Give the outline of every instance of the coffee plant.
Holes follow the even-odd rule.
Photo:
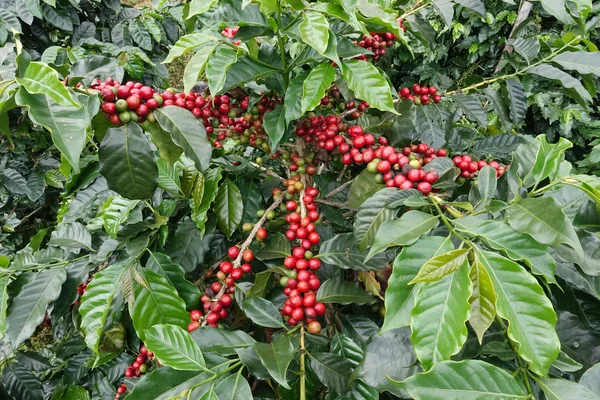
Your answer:
[[[34,44],[7,7],[0,15],[13,40],[4,46],[0,90],[0,207],[4,232],[0,234],[0,394],[11,399],[449,399],[600,399],[600,325],[597,311],[600,298],[600,179],[594,175],[598,159],[597,127],[600,54],[596,46],[600,8],[589,1],[491,2],[479,0],[412,1],[194,0],[183,5],[157,1],[153,9],[122,19],[139,47],[150,51],[168,44],[152,34],[159,12],[176,12],[186,33],[169,47],[162,64],[187,59],[181,89],[168,89],[119,62],[119,55],[98,48],[73,63],[68,38],[55,49],[67,59],[37,57]],[[72,18],[92,9],[133,10],[112,2],[56,2],[56,8],[44,1],[41,7]],[[99,16],[89,39],[110,30],[115,21]],[[15,2],[19,18],[38,2]],[[47,22],[33,13],[38,28],[48,32]],[[142,43],[142,24],[149,33],[150,43]]]

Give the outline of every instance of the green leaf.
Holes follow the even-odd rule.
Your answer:
[[[505,82],[508,95],[510,115],[512,120],[514,124],[519,124],[524,121],[527,111],[527,100],[525,92],[522,83],[515,79],[509,79]]]
[[[7,393],[14,399],[40,400],[44,399],[43,387],[38,377],[33,373],[15,362],[12,362],[5,366],[2,372],[2,384]]]
[[[36,327],[43,322],[48,305],[59,297],[62,285],[66,279],[67,275],[63,268],[55,268],[51,269],[47,269],[39,273],[28,283],[23,287],[17,296],[13,298],[7,313],[6,322],[7,326],[6,333],[14,349],[16,349],[35,332]]]
[[[410,329],[406,328],[390,330],[381,336],[374,334],[366,344],[364,360],[355,368],[351,379],[352,383],[358,379],[362,380],[369,386],[375,388],[380,392],[387,391],[397,396],[405,397],[405,393],[400,390],[391,380],[403,380],[412,375],[420,371],[410,340]]]
[[[484,3],[483,0],[452,0],[459,4],[464,6],[476,12],[482,16],[483,17],[487,16],[486,15],[486,8]]]
[[[7,289],[10,282],[10,275],[8,274],[0,276],[0,339],[4,336],[7,326],[7,320],[6,322],[8,303],[8,293]]]
[[[321,13],[315,12],[307,12],[303,14],[303,19],[299,26],[299,30],[303,41],[313,48],[320,54],[324,56],[328,46],[329,36],[329,24],[326,18]]]
[[[383,223],[377,232],[372,246],[366,258],[368,260],[375,255],[391,246],[404,246],[413,244],[419,238],[438,226],[439,221],[435,216],[414,210],[411,210],[404,214],[398,219],[394,220],[389,220]]]
[[[434,257],[426,262],[419,271],[417,275],[407,284],[413,284],[419,282],[433,282],[438,281],[447,275],[451,274],[457,270],[463,265],[467,258],[470,248],[464,248],[462,249],[452,250],[440,255]]]
[[[134,295],[135,300],[130,312],[136,332],[141,339],[145,341],[145,333],[147,329],[159,324],[168,324],[186,328],[190,320],[189,315],[186,311],[184,301],[178,296],[177,292],[164,277],[148,269],[140,269],[139,274],[146,280],[147,286],[143,285],[136,281],[134,285]]]
[[[362,304],[369,303],[374,301],[372,294],[359,287],[357,282],[353,282],[347,281],[341,278],[332,278],[325,281],[320,287],[317,293],[317,300],[324,303],[328,303],[351,304],[351,303]]]
[[[467,338],[468,334],[466,323],[470,315],[470,306],[469,301],[472,291],[472,287],[469,276],[469,268],[466,259],[467,252],[463,251],[453,258],[459,267],[453,274],[445,276],[438,281],[421,284],[416,294],[410,324],[412,332],[411,341],[425,371],[441,361],[449,360],[451,356],[459,352]],[[443,257],[454,252],[450,252],[436,258]]]
[[[209,10],[216,0],[192,0],[189,7],[189,12],[185,19],[189,19],[195,16],[195,15],[202,14]]]
[[[259,356],[262,363],[274,380],[284,387],[290,389],[289,385],[286,378],[288,367],[295,355],[295,349],[288,335],[284,333],[280,333],[270,344],[255,342],[253,348]]]
[[[386,186],[375,181],[375,174],[370,172],[365,169],[354,179],[350,187],[350,190],[348,196],[348,203],[350,207],[357,208],[369,198],[381,189]]]
[[[547,400],[600,400],[600,397],[583,385],[564,379],[540,379],[536,381],[546,396]]]
[[[174,143],[182,148],[187,156],[194,162],[197,169],[203,172],[209,168],[212,151],[205,128],[193,115],[189,110],[174,106],[169,106],[155,110],[155,116],[162,129],[171,134]]]
[[[552,305],[537,281],[518,264],[495,253],[484,251],[478,251],[479,259],[489,274],[497,296],[497,311],[498,315],[508,321],[508,335],[510,339],[519,344],[518,354],[529,363],[529,367],[532,371],[541,376],[546,376],[549,368],[560,352],[560,343],[555,328],[557,318]]]
[[[208,59],[212,54],[215,49],[216,45],[209,45],[203,47],[199,49],[193,57],[189,61],[186,65],[183,76],[184,90],[186,92],[190,92],[201,76],[203,75]]]
[[[80,173],[79,162],[79,157],[86,143],[86,131],[91,125],[91,120],[92,116],[89,111],[95,110],[93,114],[98,110],[99,104],[99,100],[97,96],[90,96],[87,101],[87,107],[76,108],[72,106],[61,106],[56,103],[46,95],[31,94],[24,90],[19,90],[16,95],[15,100],[18,105],[28,108],[29,118],[35,123],[43,126],[51,132],[53,142],[64,156],[73,169],[74,173]],[[85,97],[79,97],[80,101]]]
[[[598,379],[600,375],[600,364],[596,364],[588,369],[581,377],[579,381],[580,384],[585,386],[597,395],[600,396],[600,379]]]
[[[350,338],[338,332],[334,337],[331,342],[331,353],[341,356],[348,360],[350,363],[352,368],[356,367],[362,360],[364,356],[364,352],[362,348],[354,341]]]
[[[238,330],[229,331],[208,326],[204,326],[192,332],[192,338],[200,347],[205,352],[213,352],[223,356],[227,356],[236,354],[236,350],[251,347],[256,341],[244,331]]]
[[[232,236],[241,221],[243,214],[243,203],[240,191],[236,184],[227,178],[224,183],[220,185],[215,199],[214,211],[215,211],[219,227],[228,238]]]
[[[247,317],[251,319],[255,323],[260,326],[271,328],[283,328],[284,326],[280,313],[276,306],[268,300],[257,297],[251,297],[242,302],[242,308]]]
[[[195,309],[199,304],[200,292],[197,286],[196,286],[185,278],[185,271],[182,266],[173,263],[170,257],[164,254],[156,252],[149,252],[149,256],[145,267],[163,276],[171,286],[175,287],[179,295],[185,302],[188,309]]]
[[[494,168],[489,166],[485,166],[484,168],[479,171],[478,176],[477,184],[477,189],[483,205],[487,205],[489,201],[493,199],[495,195],[497,186],[497,172]]]
[[[78,108],[82,107],[73,98],[67,87],[59,80],[57,71],[45,64],[40,62],[31,62],[28,66],[23,77],[15,77],[16,81],[27,90],[30,94],[42,94],[48,96],[58,104],[62,106],[73,106]]]
[[[145,330],[145,344],[150,351],[153,352],[161,363],[174,369],[181,370],[206,371],[206,364],[200,348],[192,339],[189,333],[180,327],[172,325],[155,325],[150,328]]]
[[[550,245],[556,245],[562,243],[566,244],[575,250],[582,260],[584,257],[584,252],[574,229],[570,221],[564,213],[559,203],[553,198],[548,197],[544,198],[527,198],[523,199],[517,203],[513,203],[509,209],[507,214],[508,222],[512,228],[522,233],[526,233],[530,235],[540,243]]]
[[[206,172],[204,182],[204,192],[200,206],[192,216],[196,225],[202,234],[204,234],[206,220],[207,218],[207,213],[212,203],[216,197],[218,188],[218,184],[222,176],[222,172],[221,168],[214,168],[216,169],[211,169]]]
[[[565,88],[568,95],[576,100],[582,107],[587,107],[587,103],[592,102],[592,98],[589,93],[584,87],[579,80],[565,72],[548,64],[541,64],[541,65],[533,67],[527,70],[527,72],[533,74],[541,76],[543,78],[552,80],[561,84]],[[551,0],[554,1],[558,1],[562,3],[562,0]]]
[[[396,212],[392,209],[386,208],[386,204],[393,195],[404,192],[393,188],[386,188],[377,192],[371,197],[366,200],[360,207],[356,215],[353,226],[354,240],[359,251],[365,251],[373,242],[377,231],[384,222],[393,218]]]
[[[104,203],[103,210],[104,230],[114,239],[116,239],[120,226],[127,221],[130,211],[134,209],[140,201],[138,200],[128,200],[118,196],[112,196]]]
[[[573,70],[583,75],[590,74],[600,76],[600,53],[596,52],[576,51],[577,52],[566,51],[552,58],[552,62],[557,63],[567,70]]]
[[[565,2],[561,0],[541,0],[541,4],[545,11],[551,15],[562,23],[566,25],[570,25],[574,24],[574,20],[570,16],[565,7]]]
[[[465,217],[452,221],[459,230],[480,237],[491,248],[502,251],[511,259],[517,261],[523,260],[532,270],[535,274],[543,276],[547,282],[556,283],[554,276],[554,270],[556,266],[554,259],[548,252],[548,246],[538,242],[528,234],[522,233],[518,233],[507,224],[501,221],[489,220],[484,220],[474,217]]]
[[[407,285],[417,274],[423,265],[429,260],[437,255],[447,251],[450,249],[447,239],[437,236],[425,236],[416,241],[413,245],[404,247],[396,259],[393,265],[393,272],[389,279],[385,297],[386,314],[383,325],[381,329],[382,334],[394,329],[408,326],[410,322],[410,316],[414,302],[414,298],[419,285]]]
[[[127,396],[128,400],[168,400],[180,395],[188,389],[205,381],[214,375],[207,373],[199,373],[196,371],[178,371],[167,367],[155,368],[152,372],[142,376],[136,383],[132,390]]]
[[[229,376],[217,384],[214,391],[218,398],[218,399],[237,400],[247,400],[253,398],[251,389],[245,377],[241,374],[236,373]]]
[[[450,0],[434,0],[432,3],[435,10],[442,18],[447,27],[451,27],[454,14],[454,3]]]
[[[403,388],[416,400],[441,400],[512,399],[526,399],[530,397],[515,378],[502,368],[477,360],[465,360],[460,362],[448,361],[437,364],[428,373],[418,374],[396,384]]]
[[[523,183],[527,188],[533,184],[538,184],[545,179],[556,174],[556,172],[564,158],[565,151],[573,146],[571,142],[561,137],[556,145],[548,143],[546,135],[542,134],[535,138],[539,142],[535,162],[531,169],[523,179]]]
[[[148,30],[142,21],[137,20],[133,20],[129,23],[128,27],[131,37],[139,46],[141,48],[147,51],[152,51],[152,39],[150,34]]]
[[[469,119],[478,123],[485,129],[487,128],[487,114],[483,108],[480,99],[475,95],[468,95],[460,93],[455,94],[451,97]]]
[[[382,253],[375,256],[367,262],[365,261],[366,251],[359,252],[354,243],[354,237],[352,233],[345,233],[337,235],[323,243],[320,249],[320,253],[317,257],[326,263],[339,268],[350,269],[357,271],[371,271],[378,270],[389,261],[388,254]]]
[[[483,335],[495,320],[496,314],[496,303],[497,297],[489,274],[483,265],[477,259],[472,265],[470,269],[470,278],[473,285],[473,292],[469,300],[471,307],[471,315],[469,321],[476,333],[480,344],[483,342]]]
[[[172,258],[173,262],[182,266],[186,272],[191,272],[195,270],[198,265],[204,262],[207,244],[205,243],[211,238],[203,238],[200,231],[193,222],[188,220],[179,225],[172,240],[166,250],[166,253]]]
[[[99,153],[100,171],[107,181],[110,189],[129,199],[146,199],[151,198],[158,184],[158,170],[155,157],[149,142],[140,126],[132,121],[122,126],[108,129],[107,133],[100,145]]]
[[[61,224],[57,230],[52,233],[51,238],[48,243],[48,245],[60,247],[64,247],[74,249],[84,249],[91,250],[92,242],[92,237],[90,233],[83,224],[74,221],[73,223]]]
[[[357,98],[367,101],[371,107],[383,111],[396,112],[391,94],[393,90],[388,81],[373,64],[365,61],[357,60],[347,60],[341,63],[342,74],[348,85],[349,89],[353,91]]]
[[[291,248],[290,241],[281,233],[273,233],[268,239],[267,245],[256,254],[256,258],[262,261],[265,260],[279,259],[284,258],[291,255]]]
[[[402,190],[397,190],[393,192],[388,198],[386,203],[386,207],[392,209],[397,209],[404,205],[407,202],[411,200],[416,196],[421,196],[421,193],[416,189],[404,189]]]
[[[73,31],[73,23],[71,19],[67,7],[55,7],[55,3],[51,6],[47,5],[48,1],[45,1],[45,3],[41,4],[43,12],[43,18],[59,29],[71,32]]]
[[[220,94],[224,87],[226,79],[227,72],[236,61],[237,59],[237,52],[228,47],[221,46],[216,48],[209,58],[206,67],[206,75],[210,90],[213,95]]]
[[[344,357],[329,353],[311,353],[310,356],[311,367],[321,382],[331,390],[336,392],[343,393],[350,391],[350,378],[354,365],[351,361]]]
[[[302,108],[302,104],[301,100],[303,96],[303,91],[304,83],[309,75],[310,71],[302,70],[291,80],[286,91],[284,103],[285,113],[285,119],[288,124],[298,119],[303,115]]]
[[[172,62],[176,58],[180,57],[188,52],[195,51],[204,45],[211,42],[215,42],[219,40],[219,38],[211,35],[204,32],[198,32],[182,36],[171,48],[167,57],[163,62],[163,64],[167,64]]]
[[[278,147],[280,143],[286,132],[288,125],[285,118],[285,106],[279,106],[273,110],[268,112],[264,114],[263,127],[269,138],[269,145],[271,149],[271,152],[275,151]]]
[[[498,118],[504,131],[508,133],[512,132],[512,121],[510,118],[510,114],[509,110],[504,101],[500,93],[490,87],[485,87],[484,92],[492,105],[495,112],[498,116]]]
[[[313,110],[320,104],[321,100],[325,95],[327,90],[329,89],[336,78],[336,74],[335,70],[329,61],[325,61],[312,69],[303,84],[303,92],[301,100],[302,114]]]
[[[85,334],[85,339],[87,346],[97,354],[105,323],[114,301],[121,289],[123,278],[128,269],[126,264],[122,263],[118,263],[110,266],[95,275],[88,285],[85,293],[82,297],[79,312],[81,315],[81,328]]]

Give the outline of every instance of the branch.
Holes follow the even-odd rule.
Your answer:
[[[270,176],[280,180],[281,182],[285,181],[285,179],[277,174],[271,170],[261,166],[253,162],[249,162],[249,164],[263,172]]]
[[[332,191],[328,194],[327,194],[325,198],[330,198],[337,194],[341,192],[353,182],[353,180],[351,180],[346,182],[337,188]]]
[[[531,2],[524,0],[520,5],[517,18],[512,28],[508,38],[511,38],[518,27],[523,21],[527,19],[531,11],[533,6]],[[507,44],[504,45],[503,51],[496,67],[494,73],[498,73],[500,71],[502,62],[504,57],[504,52],[512,53],[512,47]]]

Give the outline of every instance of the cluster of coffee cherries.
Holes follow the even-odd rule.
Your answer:
[[[245,274],[252,273],[252,268],[251,263],[254,258],[253,250],[247,249],[242,252],[239,246],[235,245],[228,249],[228,259],[220,262],[218,271],[215,275],[212,270],[207,270],[203,276],[209,279],[215,277],[216,281],[212,282],[205,290],[205,292],[200,299],[204,311],[197,309],[191,311],[190,314],[191,321],[188,325],[188,332],[192,332],[204,325],[208,325],[214,327],[219,327],[219,321],[224,320],[228,314],[228,310],[233,303],[233,299],[232,295],[235,290],[235,282],[243,278]],[[266,238],[266,230],[260,235]],[[235,266],[242,262],[241,261],[245,262],[239,266]]]
[[[432,169],[426,171],[422,168],[438,156],[443,157],[447,155],[446,149],[436,149],[425,144],[421,144],[408,146],[399,151],[390,146],[380,146],[373,153],[374,158],[367,166],[367,170],[374,173],[379,173],[376,177],[376,181],[385,182],[387,187],[395,187],[401,189],[408,189],[415,188],[420,191],[423,195],[427,195],[431,193],[433,189],[433,184],[438,180],[439,176],[437,172]]]
[[[321,219],[314,200],[319,194],[318,188],[308,185],[303,192],[302,199],[308,214],[303,218],[299,210],[299,203],[295,200],[288,200],[285,205],[288,212],[285,219],[289,225],[285,235],[293,247],[291,255],[285,258],[284,267],[290,271],[280,279],[280,283],[284,288],[284,293],[287,297],[281,310],[282,315],[289,325],[294,326],[300,323],[306,324],[310,333],[319,334],[322,326],[316,318],[325,314],[325,305],[317,301],[316,293],[322,283],[314,272],[321,268],[320,260],[314,257],[314,251],[321,241],[321,237],[315,230],[315,222]]]
[[[148,351],[145,345],[141,345],[140,351],[135,360],[131,365],[127,367],[124,374],[125,378],[136,378],[141,377],[145,373],[146,373],[149,367],[150,360],[154,358],[154,353]],[[119,399],[122,394],[126,393],[127,387],[124,382],[117,389],[115,398]]]
[[[401,29],[405,32],[407,31],[407,29],[403,24],[403,20],[402,18],[398,18],[397,21],[399,24]]]
[[[221,32],[222,35],[232,40],[239,30],[239,27],[235,27],[231,28],[227,27],[228,28],[224,28]],[[236,40],[231,42],[235,45],[238,46],[241,44],[241,40]]]
[[[394,43],[397,39],[397,37],[394,33],[390,32],[381,33],[371,32],[370,35],[366,35],[359,41],[354,44],[369,51],[374,53],[373,60],[378,61],[379,59],[387,54],[386,48],[392,47]],[[367,60],[367,55],[363,54],[357,57],[358,59]]]
[[[51,319],[48,313],[46,313],[46,314],[43,321],[38,327],[39,329],[43,329],[52,325],[51,323]]]
[[[78,297],[73,304],[69,307],[68,312],[71,312],[76,305],[80,303],[81,299],[81,298],[86,291],[88,285],[91,280],[91,279],[87,281],[78,285],[77,288]]]
[[[460,177],[467,179],[475,179],[477,176],[480,170],[487,166],[493,167],[496,171],[496,176],[499,177],[503,175],[505,171],[508,166],[504,166],[500,165],[497,161],[492,161],[488,162],[484,160],[475,161],[470,155],[465,155],[461,156],[455,156],[453,159],[454,164],[461,170]]]
[[[369,104],[365,101],[360,102],[352,100],[345,102],[339,90],[334,83],[331,88],[327,90],[325,95],[320,102],[320,106],[322,109],[335,110],[342,112],[349,110],[353,110],[347,114],[346,118],[354,120],[358,119],[362,113],[369,107]]]
[[[130,81],[124,84],[119,83],[112,78],[108,78],[104,81],[96,81],[89,88],[98,90],[103,100],[101,108],[107,118],[112,124],[117,125],[131,121],[138,122],[144,122],[146,119],[154,123],[155,119],[152,110],[162,106],[164,101],[163,97],[148,86]]]
[[[398,93],[402,98],[407,99],[411,101],[417,105],[429,105],[432,101],[435,103],[439,103],[442,99],[440,91],[434,86],[421,86],[418,84],[414,84],[411,88],[405,87],[401,89]]]

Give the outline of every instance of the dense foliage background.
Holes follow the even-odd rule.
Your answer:
[[[600,5],[587,0],[496,1],[472,0],[391,1],[211,0],[134,2],[96,1],[0,0],[0,335],[1,397],[17,399],[393,399],[600,399],[600,236],[600,186],[599,51]]]

